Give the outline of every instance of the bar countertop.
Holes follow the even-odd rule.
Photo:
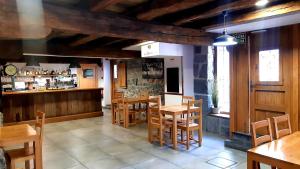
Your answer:
[[[32,94],[46,93],[63,92],[69,92],[80,91],[97,90],[103,90],[103,88],[72,88],[70,89],[56,89],[52,90],[54,89],[48,90],[33,90],[17,91],[12,91],[2,92],[2,94],[3,96],[8,95],[15,95]]]

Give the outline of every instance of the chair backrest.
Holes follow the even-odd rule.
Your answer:
[[[203,102],[201,98],[200,100],[198,100],[188,101],[187,108],[188,112],[187,110],[186,123],[186,127],[189,127],[189,124],[192,123],[199,123],[202,119],[202,102]]]
[[[149,97],[149,92],[147,91],[141,91],[139,97],[141,99],[148,99]]]
[[[120,91],[114,91],[113,95],[113,99],[117,99],[124,98],[124,92]]]
[[[275,135],[276,139],[278,139],[284,136],[288,135],[292,133],[291,129],[290,118],[288,114],[284,115],[275,117],[273,117],[275,130]],[[289,127],[283,129],[279,129],[279,124],[283,124],[281,123],[285,124],[284,123]]]
[[[194,101],[196,99],[192,96],[182,96],[182,105],[188,105],[189,100],[190,101]]]
[[[117,112],[120,112],[118,113],[123,112],[125,111],[125,105],[126,107],[125,103],[125,99],[123,96],[122,98],[118,98],[117,101],[117,109],[116,107]]]
[[[260,121],[254,122],[251,123],[251,131],[252,135],[253,147],[255,147],[261,145],[261,144],[269,142],[273,140],[272,135],[272,133],[270,120],[268,117],[268,119]],[[261,135],[257,137],[257,130],[265,128],[267,129],[267,133],[265,135]]]
[[[45,120],[45,113],[43,112],[36,112],[36,117],[35,128],[38,134],[39,134],[41,144],[43,141],[44,128]]]
[[[161,112],[160,113],[161,105],[161,98],[160,96],[156,96],[154,97],[150,97],[148,103],[149,101],[148,112],[148,118],[150,125],[162,125],[162,117],[163,119]]]

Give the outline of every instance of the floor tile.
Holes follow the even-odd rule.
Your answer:
[[[220,169],[219,167],[207,163],[210,159],[212,163],[221,163],[223,168],[229,165],[229,161],[213,160],[218,158],[225,159],[237,162],[236,164],[226,168],[231,169],[246,169],[246,153],[228,148],[224,148],[224,139],[210,133],[204,133],[203,142],[201,147],[194,145],[187,151],[184,146],[178,145],[178,150],[172,150],[171,145],[160,147],[158,143],[152,144],[149,143],[147,137],[147,124],[142,124],[130,127],[126,129],[122,127],[111,124],[111,118],[109,110],[104,109],[104,116],[100,117],[48,124],[45,125],[45,138],[43,144],[43,160],[45,169],[136,169],[178,169],[182,168],[189,169]],[[262,169],[271,168],[268,166],[262,165]],[[24,164],[19,163],[18,166],[23,166]]]

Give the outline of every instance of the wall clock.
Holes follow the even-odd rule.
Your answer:
[[[11,64],[7,65],[6,65],[4,69],[5,74],[10,76],[14,76],[17,72],[17,67]]]

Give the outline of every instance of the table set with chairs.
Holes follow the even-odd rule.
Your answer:
[[[148,125],[148,138],[149,142],[153,143],[154,141],[158,141],[161,147],[162,145],[167,144],[167,140],[171,140],[171,142],[173,149],[177,149],[177,143],[185,145],[186,149],[189,150],[191,142],[197,143],[200,147],[202,143],[202,100],[196,100],[191,96],[182,96],[182,100],[181,104],[175,105],[162,105],[161,96],[151,96],[146,92],[141,92],[139,97],[133,98],[125,98],[123,92],[114,92],[113,96],[112,105],[112,123],[122,126],[126,128],[132,125],[135,125],[141,122],[141,113],[143,112],[147,114],[144,120]]]
[[[247,151],[247,169],[260,169],[260,163],[268,164],[273,169],[279,168],[280,169],[296,169],[300,168],[300,154],[297,149],[300,145],[300,132],[296,132],[292,133],[289,114],[271,118],[251,123],[251,131],[252,137],[253,147]]]

